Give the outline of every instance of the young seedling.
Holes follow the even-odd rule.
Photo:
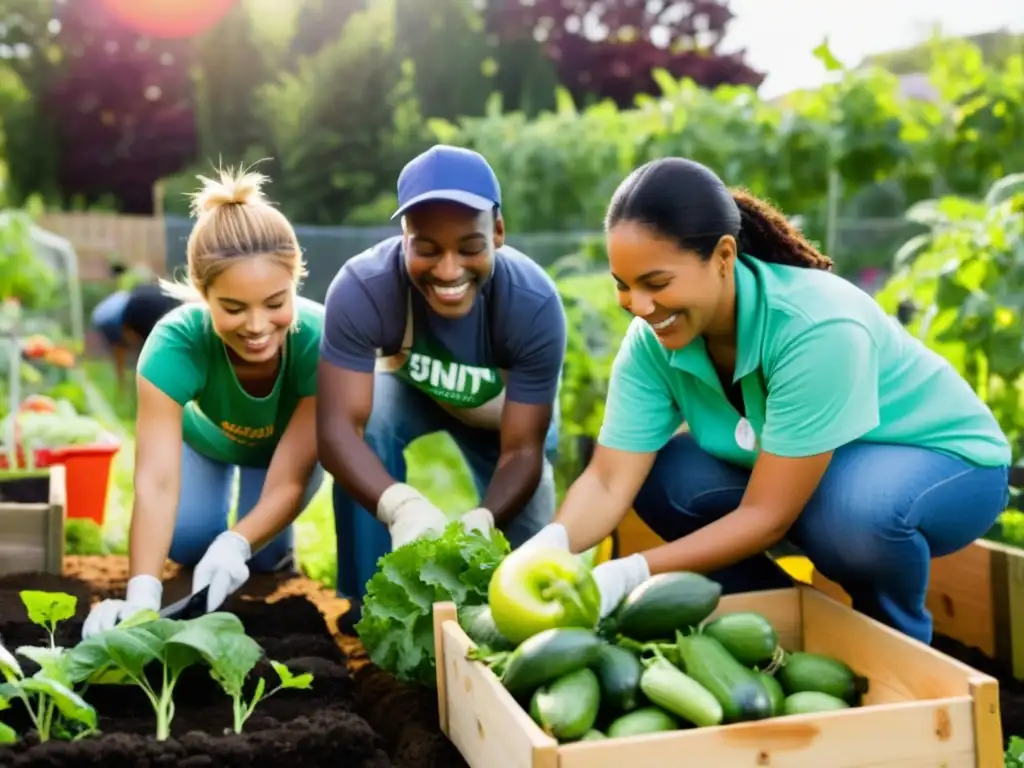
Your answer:
[[[16,743],[18,739],[17,733],[9,726],[0,721],[0,746],[12,745]],[[6,698],[0,697],[0,711],[11,708]]]
[[[67,720],[86,728],[74,738],[80,738],[96,730],[97,720],[96,710],[64,683],[47,676],[47,667],[43,667],[31,677],[26,677],[17,659],[4,647],[0,645],[0,671],[6,682],[0,686],[0,697],[5,701],[5,709],[11,699],[18,698],[24,705],[42,742],[49,741],[54,721],[54,717],[57,712]],[[0,739],[4,738],[4,734],[0,734]]]
[[[196,651],[186,646],[168,642],[176,635],[187,627],[190,623],[168,619],[158,619],[135,623],[126,623],[109,630],[95,634],[84,640],[68,652],[66,666],[68,676],[75,682],[98,683],[132,683],[141,688],[149,700],[156,716],[156,740],[163,741],[169,737],[174,714],[173,696],[175,687],[182,672],[203,659]],[[161,667],[161,680],[158,689],[151,685],[145,674],[146,667],[153,662],[159,662]]]
[[[73,738],[82,738],[97,729],[97,716],[93,707],[74,691],[65,670],[65,650],[55,644],[55,634],[58,623],[74,616],[78,598],[66,594],[24,590],[20,595],[32,622],[42,627],[48,633],[48,644],[44,646],[20,646],[15,652],[37,663],[40,669],[30,677],[26,677],[19,662],[6,648],[0,645],[0,671],[6,682],[0,686],[0,699],[4,699],[4,708],[9,707],[9,701],[17,697],[22,701],[42,742],[48,741],[56,726],[63,733],[79,731]],[[61,727],[54,719],[59,714],[71,727]],[[10,735],[0,732],[0,741]]]
[[[26,608],[30,621],[46,630],[49,638],[49,645],[51,649],[56,649],[55,636],[57,626],[61,621],[65,621],[74,617],[77,606],[77,597],[64,593],[57,593],[33,590],[22,590],[20,594],[21,599]]]
[[[210,667],[211,676],[232,700],[234,733],[241,733],[245,722],[251,715],[259,702],[284,689],[309,689],[313,678],[312,674],[293,675],[284,664],[275,661],[271,663],[281,682],[266,694],[266,679],[260,678],[250,702],[245,702],[243,689],[247,677],[263,655],[263,649],[251,638],[246,635],[243,626],[236,616],[226,613],[214,613],[194,620],[189,627],[176,635],[170,642],[179,645],[187,646],[199,653]]]

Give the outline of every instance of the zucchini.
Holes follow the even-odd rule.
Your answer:
[[[591,729],[582,737],[581,737],[580,741],[585,741],[604,740],[608,738],[606,735],[599,730],[595,729]]]
[[[787,696],[801,692],[817,692],[829,694],[852,705],[859,703],[862,696],[868,689],[868,679],[856,674],[846,663],[824,655],[805,652],[795,652],[787,655],[783,664],[776,674]]]
[[[606,730],[607,737],[611,739],[628,737],[643,734],[677,730],[679,724],[676,718],[655,706],[643,707],[621,716],[612,722]]]
[[[459,612],[458,621],[461,627],[476,645],[495,651],[512,651],[516,646],[499,631],[493,619],[489,604],[464,606]]]
[[[723,707],[713,694],[706,688],[680,670],[665,658],[656,657],[648,664],[641,677],[640,686],[645,696],[655,705],[699,727],[718,725],[723,721]]]
[[[772,716],[771,699],[757,671],[744,666],[731,655],[719,641],[712,637],[701,634],[687,636],[677,633],[677,641],[687,674],[710,691],[722,706],[724,714],[723,723],[764,719]]]
[[[640,683],[643,667],[639,659],[630,651],[618,646],[606,645],[600,649],[595,669],[601,685],[603,701],[618,712],[629,712],[637,707],[641,699]]]
[[[721,585],[700,574],[688,572],[673,572],[655,575],[630,592],[615,611],[615,625],[618,633],[634,640],[647,641],[673,638],[675,632],[699,625],[717,608],[722,592]]]
[[[759,679],[768,694],[771,705],[771,713],[773,717],[782,715],[786,696],[778,680],[772,675],[765,672],[757,672]]]
[[[773,625],[763,616],[754,612],[738,612],[720,616],[703,627],[702,632],[716,639],[741,663],[749,667],[762,667],[771,662],[778,646],[778,637]]]
[[[531,700],[530,710],[531,716],[546,733],[560,741],[568,741],[578,739],[591,730],[595,724],[601,700],[600,685],[596,675],[590,668],[581,668],[558,678],[550,684],[537,689]]]
[[[506,689],[515,696],[531,694],[535,689],[544,684],[580,669],[593,666],[604,643],[591,631],[582,628],[566,627],[545,630],[523,641],[509,656],[503,670],[501,680]]]
[[[784,705],[783,714],[788,715],[804,714],[839,710],[851,708],[849,704],[843,700],[825,693],[810,691],[802,691],[786,697]]]

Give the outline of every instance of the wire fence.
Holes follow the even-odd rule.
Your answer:
[[[345,262],[382,240],[400,233],[399,227],[334,227],[296,226],[296,232],[306,260],[308,273],[301,292],[311,299],[322,301],[333,278]],[[588,239],[602,236],[600,232],[555,233],[523,234],[508,233],[507,243],[528,255],[541,265],[547,267],[563,256],[579,250]],[[166,268],[169,274],[182,274],[186,264],[185,248],[192,221],[182,217],[165,217],[167,245]]]
[[[884,278],[892,257],[901,244],[918,231],[904,219],[838,219],[834,252],[830,254],[836,263],[839,271],[866,287],[876,287],[875,283]],[[333,278],[346,261],[384,239],[400,233],[398,226],[364,227],[338,227],[296,226],[296,232],[304,251],[309,273],[302,290],[303,294],[315,300],[322,301]],[[542,266],[549,267],[560,259],[578,253],[589,243],[604,239],[600,231],[544,233],[507,233],[508,244],[522,251]],[[166,269],[169,274],[182,274],[186,263],[185,248],[192,222],[188,218],[168,216],[165,220],[166,242]]]

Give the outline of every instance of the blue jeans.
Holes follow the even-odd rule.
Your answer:
[[[930,643],[933,630],[932,618],[925,605],[931,558],[948,555],[970,544],[989,530],[1008,501],[1008,467],[982,468],[950,455],[917,447],[856,442],[836,450],[824,477],[785,539],[808,556],[818,571],[844,588],[851,597],[855,609],[921,641]],[[652,470],[636,498],[633,509],[665,541],[674,541],[729,513],[739,505],[750,476],[749,470],[722,462],[702,450],[688,433],[673,438],[659,453]],[[708,576],[722,583],[724,592],[752,591],[792,586],[792,580],[766,556],[759,554]]]
[[[481,498],[487,490],[500,454],[500,437],[498,431],[467,426],[438,405],[426,395],[390,373],[377,372],[375,376],[373,406],[364,431],[364,438],[389,474],[399,482],[406,481],[407,473],[404,449],[417,438],[437,432],[447,432],[463,454]],[[337,595],[361,600],[365,595],[366,582],[376,573],[378,559],[392,550],[388,529],[372,513],[356,503],[336,481],[332,489],[337,541]],[[553,419],[545,443],[546,456],[540,482],[532,498],[503,531],[513,548],[519,546],[553,519],[555,508],[555,488],[551,457],[557,445],[557,425]]]
[[[194,567],[215,538],[226,530],[234,487],[235,467],[210,459],[183,443],[181,469],[182,481],[174,533],[169,558],[181,566]],[[273,572],[286,563],[294,551],[294,529],[290,525],[255,554],[249,564],[251,572]],[[241,519],[251,511],[260,497],[268,470],[260,467],[238,467],[239,489],[236,518]],[[311,474],[302,503],[303,510],[322,485],[324,472],[318,463]]]

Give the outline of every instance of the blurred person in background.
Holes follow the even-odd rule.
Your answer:
[[[91,314],[92,327],[101,334],[113,358],[118,388],[123,395],[126,384],[126,363],[129,355],[137,354],[159,320],[173,309],[181,305],[182,298],[167,294],[159,284],[144,284],[128,289],[118,290],[99,303]],[[115,265],[113,272],[118,275],[125,271]]]
[[[293,523],[322,485],[323,474],[316,460],[315,414],[316,376],[324,306],[298,295],[298,286],[305,269],[294,229],[278,208],[261,195],[262,174],[225,171],[218,180],[207,179],[192,203],[196,220],[187,244],[188,282],[184,285],[164,283],[164,287],[184,302],[157,321],[140,352],[136,378],[138,396],[134,498],[129,537],[129,577],[125,599],[107,599],[93,608],[82,629],[85,636],[106,630],[142,610],[160,610],[163,596],[162,574],[167,559],[193,570],[192,593],[209,587],[204,607],[211,612],[247,581],[250,572],[295,572]],[[238,472],[237,522],[227,527]]]
[[[398,194],[402,232],[345,262],[327,292],[319,378],[317,428],[320,462],[333,476],[338,555],[338,594],[352,600],[352,608],[339,619],[338,629],[348,633],[361,616],[361,601],[381,555],[423,536],[440,534],[449,521],[444,513],[406,480],[405,447],[421,436],[446,431],[464,455],[480,496],[480,506],[459,516],[466,528],[488,533],[499,527],[515,548],[552,520],[555,504],[554,476],[550,458],[557,445],[557,395],[566,346],[565,315],[556,286],[544,269],[506,243],[499,182],[485,158],[469,150],[440,144],[411,160],[399,175]]]

